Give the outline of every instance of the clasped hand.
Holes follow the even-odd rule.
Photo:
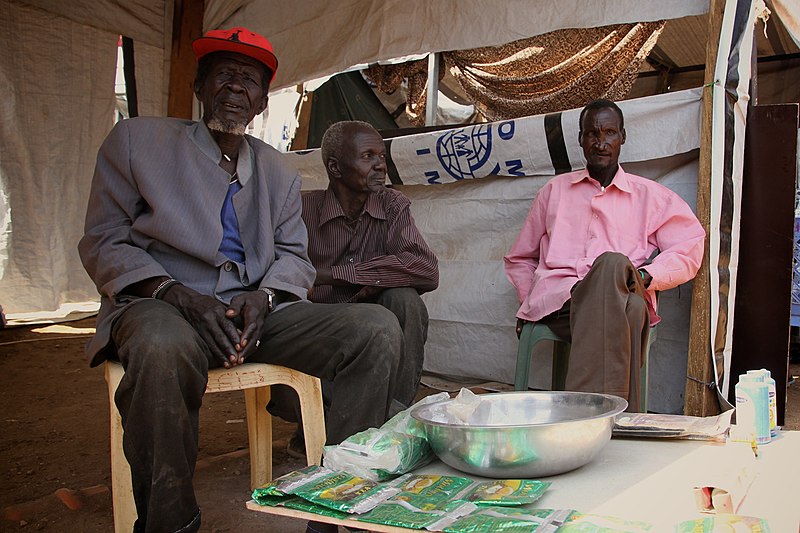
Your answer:
[[[257,341],[262,334],[266,316],[269,312],[267,295],[262,291],[251,291],[235,296],[228,306],[210,296],[204,295],[183,286],[176,286],[165,295],[164,300],[177,308],[196,330],[206,343],[212,355],[223,367],[228,368],[243,364],[249,355],[255,352]]]

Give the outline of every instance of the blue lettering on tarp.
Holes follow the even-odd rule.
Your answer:
[[[522,161],[519,158],[514,160],[509,160],[504,163],[507,165],[507,173],[512,176],[525,176],[526,174],[522,171],[523,165]]]
[[[439,183],[441,182],[437,181],[440,177],[440,176],[438,171],[429,171],[424,173],[425,176],[429,178],[427,180],[429,184],[441,184]]]
[[[498,135],[501,139],[505,140],[509,140],[513,138],[515,130],[515,120],[499,123],[498,126]]]
[[[425,148],[421,149],[417,149],[416,152],[417,155],[426,155],[431,153],[431,152],[430,148]]]
[[[445,171],[457,180],[468,178],[474,178],[475,172],[481,168],[490,158],[492,147],[492,124],[484,124],[462,129],[448,131],[437,139],[437,157]]]

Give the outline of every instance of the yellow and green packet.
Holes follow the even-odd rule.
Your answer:
[[[400,492],[398,488],[366,479],[344,472],[327,471],[324,475],[317,477],[312,481],[296,488],[292,488],[290,492],[311,502],[328,508],[348,513],[359,514],[367,512],[380,503]]]
[[[457,495],[475,482],[469,478],[439,475],[427,475],[406,474],[390,483],[401,491],[390,499],[393,500],[402,500],[421,510],[442,509],[451,502],[458,499]]]
[[[507,479],[505,480],[493,480],[476,482],[456,497],[459,499],[472,502],[481,505],[515,506],[531,504],[540,498],[546,491],[552,483],[535,480],[521,479]]]
[[[634,521],[616,517],[591,514],[574,513],[558,532],[560,533],[647,533],[653,531],[653,524],[641,521]]]
[[[259,492],[259,489],[255,489],[252,496],[254,501],[260,505],[265,506],[273,507],[280,506],[286,501],[293,496],[281,496],[271,495]]]
[[[291,496],[280,505],[290,509],[308,512],[324,516],[340,519],[346,519],[351,517],[345,512],[339,511],[315,504],[297,496]]]
[[[529,509],[489,506],[477,506],[476,510],[461,518],[454,520],[444,519],[427,527],[430,531],[442,531],[450,533],[556,533],[562,525],[576,511],[568,509]]]
[[[447,517],[454,520],[468,514],[478,507],[473,503],[459,501],[452,501],[440,508],[427,509],[419,508],[405,500],[399,499],[391,499],[380,504],[367,513],[354,517],[354,519],[363,522],[387,525],[412,529],[423,529]]]
[[[350,516],[346,513],[324,507],[310,502],[298,496],[291,495],[279,496],[261,494],[253,499],[260,505],[274,507],[285,507],[291,509],[308,512],[324,516],[341,519],[345,519]]]
[[[761,518],[755,517],[727,514],[717,514],[717,515],[681,522],[675,526],[675,533],[710,533],[722,530],[729,531],[757,533],[770,533],[771,531],[767,521]]]
[[[255,501],[260,503],[260,499],[266,501],[266,496],[275,496],[279,497],[288,495],[296,487],[309,483],[331,471],[316,465],[311,465],[302,469],[290,472],[271,481],[253,491],[252,496]]]

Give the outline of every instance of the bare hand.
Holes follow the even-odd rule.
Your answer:
[[[353,296],[350,300],[352,302],[360,302],[371,301],[373,297],[380,293],[384,289],[380,288],[371,286],[363,286],[358,293]]]
[[[240,340],[235,345],[237,356],[236,364],[243,364],[247,357],[255,350],[257,341],[262,335],[265,318],[269,313],[268,297],[265,292],[258,290],[240,294],[233,298],[225,313],[226,318],[241,324]]]
[[[227,369],[239,363],[239,353],[235,346],[240,340],[240,335],[233,321],[226,316],[226,306],[214,298],[197,292],[182,285],[175,285],[164,295],[163,300],[178,309],[206,343],[215,359]]]

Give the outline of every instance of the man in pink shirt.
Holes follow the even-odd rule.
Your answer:
[[[677,194],[649,179],[626,173],[618,164],[620,149],[626,138],[622,110],[610,100],[591,101],[581,112],[579,138],[587,162],[586,169],[557,176],[544,185],[534,200],[516,242],[504,259],[506,275],[516,289],[521,305],[517,314],[517,335],[531,322],[545,323],[560,337],[571,343],[566,389],[614,394],[628,399],[630,411],[639,411],[640,368],[650,326],[658,322],[655,293],[682,284],[695,276],[702,260],[705,232],[690,208]]]

